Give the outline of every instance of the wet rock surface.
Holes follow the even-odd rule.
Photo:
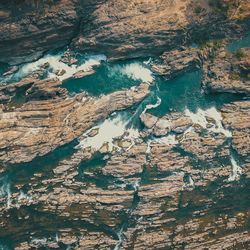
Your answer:
[[[1,47],[0,61],[12,64],[17,64],[34,60],[42,56],[46,51],[64,46],[70,43],[74,36],[78,34],[82,16],[85,20],[98,5],[101,1],[81,1],[75,0],[71,1],[65,0],[56,1],[42,0],[28,2],[12,0],[14,1],[3,1],[0,6],[1,13],[7,14],[1,18],[0,39],[0,49]]]
[[[241,102],[236,102],[231,104],[225,105],[226,106],[222,109],[222,113],[224,117],[223,122],[227,128],[231,130],[233,134],[233,145],[234,147],[240,155],[245,157],[249,157],[249,124],[249,120],[250,110],[249,105],[250,107],[250,102],[248,101],[245,101]]]

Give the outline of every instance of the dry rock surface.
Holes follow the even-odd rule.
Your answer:
[[[222,48],[213,55],[212,58],[205,63],[203,68],[205,73],[203,82],[208,91],[215,92],[227,92],[232,93],[245,94],[249,95],[250,91],[250,60],[249,62],[250,54],[250,49],[248,48],[240,49],[234,53],[227,52],[226,50]]]
[[[236,27],[235,32],[244,30],[249,12],[242,8],[250,8],[246,1],[222,1],[222,5],[214,6],[205,1],[177,0],[89,1],[55,1],[26,1],[22,4],[17,1],[3,1],[0,5],[0,61],[16,64],[40,56],[46,50],[70,43],[70,47],[82,51],[101,52],[106,51],[110,59],[135,57],[160,53],[158,57],[143,64],[147,70],[151,69],[156,74],[151,76],[156,82],[156,77],[175,78],[186,72],[197,70],[203,71],[202,90],[207,93],[229,93],[238,98],[223,105],[206,109],[188,110],[171,110],[162,116],[154,115],[152,111],[158,105],[151,105],[147,102],[159,86],[154,81],[150,84],[142,82],[131,88],[126,88],[98,96],[92,96],[86,92],[71,94],[59,79],[67,73],[64,68],[52,73],[57,78],[47,78],[45,72],[51,66],[48,62],[18,82],[0,84],[0,249],[142,249],[249,249],[250,243],[249,224],[250,144],[249,49],[245,48],[233,54],[225,49],[226,40],[195,48],[188,46],[192,39],[191,29],[196,34],[206,29],[224,37],[228,30],[223,27]],[[59,61],[72,68],[72,77],[80,79],[95,73],[95,69],[74,71],[77,61],[68,50]],[[19,66],[13,66],[2,76],[7,78],[20,70]],[[126,113],[126,120],[117,119]],[[243,23],[238,24],[239,17]]]
[[[31,61],[42,56],[46,51],[68,45],[72,48],[86,52],[95,52],[106,53],[110,59],[131,58],[158,54],[171,49],[180,47],[184,44],[190,44],[194,41],[204,39],[208,36],[212,38],[220,38],[226,35],[232,36],[249,28],[249,5],[248,1],[220,0],[218,4],[212,4],[207,0],[199,2],[192,0],[133,0],[129,1],[123,0],[94,0],[90,1],[78,0],[48,0],[22,1],[12,0],[10,1],[1,1],[0,6],[0,61],[14,65],[27,61]],[[238,25],[239,20],[245,25]]]

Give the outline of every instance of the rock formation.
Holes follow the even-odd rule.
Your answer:
[[[72,1],[64,0],[55,1],[43,0],[22,1],[13,0],[0,3],[0,18],[1,22],[0,33],[0,62],[12,64],[17,64],[27,61],[31,61],[39,57],[49,50],[67,45],[78,51],[105,53],[110,59],[129,58],[154,55],[175,48],[197,41],[213,38],[231,37],[249,28],[249,5],[244,3],[246,1],[221,0],[222,4],[218,6],[210,5],[207,0],[201,3],[191,0],[170,0],[162,1],[158,0],[142,1],[135,0],[128,2],[124,0],[115,1],[91,0],[93,1],[77,0]]]
[[[1,118],[0,123],[1,130],[0,134],[1,142],[1,147],[0,160],[2,164],[9,163],[14,163],[31,161],[34,157],[43,155],[53,150],[59,146],[69,142],[76,138],[99,121],[104,119],[113,112],[119,110],[129,107],[143,99],[148,93],[148,84],[142,84],[136,90],[119,91],[97,99],[81,94],[77,95],[72,98],[67,98],[66,94],[60,96],[61,89],[57,89],[54,87],[60,84],[56,79],[37,81],[30,86],[23,94],[27,98],[37,96],[36,100],[26,102],[21,107],[11,111],[3,112],[0,114]],[[18,88],[20,83],[12,85],[8,85],[4,88]],[[26,84],[31,84],[28,80]],[[5,91],[3,87],[2,91]]]
[[[226,46],[233,38],[239,38],[244,30],[248,29],[249,1],[222,0],[218,1],[169,0],[95,1],[76,0],[40,1],[22,1],[13,0],[0,2],[0,61],[15,65],[0,76],[6,82],[0,86],[0,249],[142,249],[248,249],[250,244],[249,223],[250,134],[249,67],[249,48],[240,49],[233,53],[227,50]],[[124,86],[112,93],[93,96],[86,92],[71,93],[63,86],[67,69],[72,70],[70,77],[81,79],[95,73],[101,63],[94,64],[97,68],[78,69],[77,52],[105,53],[109,60],[155,56],[150,60],[139,65],[155,72],[151,74],[152,82],[145,83],[133,78],[138,68],[125,77],[139,83],[131,88]],[[229,92],[235,98],[219,106],[199,107],[191,111],[187,106],[182,110],[172,109],[160,117],[151,111],[161,105],[159,97],[156,104],[151,105],[150,101],[160,90],[156,77],[167,82],[198,68],[202,73],[201,91],[197,93],[214,99]],[[16,65],[40,57],[45,51],[61,47],[69,44],[69,49],[55,62],[61,66],[55,70],[49,62],[38,64],[32,72],[22,75],[22,66]],[[221,41],[210,41],[219,37]]]
[[[250,49],[241,49],[233,53],[228,52],[222,48],[213,55],[211,56],[210,60],[206,61],[203,68],[204,70],[204,78],[203,82],[208,91],[217,92],[226,92],[244,94],[249,94],[250,88],[250,74],[249,76],[250,68],[250,64],[249,60],[250,56]]]

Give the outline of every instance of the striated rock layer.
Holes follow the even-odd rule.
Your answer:
[[[59,146],[69,142],[76,138],[99,121],[105,119],[108,115],[117,110],[125,109],[139,102],[149,93],[148,88],[148,84],[141,84],[138,88],[125,91],[119,91],[100,98],[94,98],[81,94],[68,99],[66,95],[61,96],[55,92],[54,86],[61,84],[56,80],[51,80],[37,81],[26,91],[26,95],[37,96],[41,99],[42,95],[44,100],[34,100],[25,103],[19,108],[9,111],[3,110],[0,114],[0,136],[1,140],[0,145],[0,161],[2,164],[9,163],[14,163],[31,161],[34,157],[43,155],[53,150]],[[54,98],[51,100],[51,90],[54,94]],[[6,88],[11,88],[8,84]],[[62,90],[58,89],[59,94]]]
[[[125,146],[111,152],[102,154],[98,153],[92,148],[79,148],[66,159],[58,161],[55,166],[48,167],[46,172],[41,169],[37,169],[30,175],[26,174],[23,180],[21,172],[16,174],[9,196],[0,200],[1,228],[1,236],[13,238],[13,231],[17,240],[14,249],[29,249],[41,247],[51,247],[59,249],[69,246],[75,249],[84,249],[93,248],[98,249],[119,247],[121,249],[172,249],[198,249],[202,248],[217,249],[247,249],[250,242],[249,227],[247,223],[249,214],[249,209],[247,195],[249,191],[249,165],[241,165],[243,170],[242,176],[237,177],[242,181],[231,181],[230,176],[233,170],[229,160],[230,156],[228,138],[222,133],[211,132],[212,119],[205,128],[186,118],[186,128],[178,132],[174,142],[165,138],[178,127],[176,120],[178,113],[162,118],[170,124],[167,135],[152,139],[147,139],[151,131],[146,128],[141,133],[132,147]],[[231,104],[241,106],[238,112],[239,117],[244,116],[244,108],[249,107],[248,102]],[[230,107],[226,106],[223,112],[230,114]],[[32,233],[31,238],[24,234],[24,230]],[[230,115],[225,120],[225,124],[230,123]],[[26,166],[28,172],[34,162]],[[226,159],[221,166],[221,158]],[[123,135],[121,141],[127,140]],[[43,234],[50,235],[43,238]],[[143,120],[148,119],[144,116]]]
[[[200,3],[192,0],[168,0],[164,1],[158,0],[134,0],[130,1],[122,0],[117,1],[111,0],[106,1],[100,0],[88,1],[84,0],[34,1],[22,1],[12,0],[10,1],[2,1],[0,5],[0,62],[12,64],[18,64],[24,61],[30,61],[41,56],[46,51],[68,45],[73,49],[89,52],[105,53],[111,59],[130,58],[153,55],[194,42],[202,42],[210,38],[233,37],[237,34],[249,28],[249,4],[245,4],[244,1],[231,1],[222,0],[218,7],[214,6],[207,0]]]
[[[156,73],[170,79],[199,67],[203,72],[203,89],[213,92],[228,92],[245,96],[219,107],[214,106],[206,109],[170,111],[160,118],[148,112],[161,104],[159,97],[156,105],[141,102],[160,86],[142,83],[138,86],[95,97],[84,93],[69,95],[59,79],[42,79],[49,62],[43,65],[29,76],[17,83],[1,85],[0,92],[0,248],[9,249],[168,249],[248,249],[250,245],[249,223],[250,133],[249,118],[250,114],[249,89],[249,49],[244,49],[234,54],[228,52],[223,48],[225,41],[205,43],[200,49],[185,46],[201,33],[205,36],[195,42],[214,37],[222,37],[235,26],[235,33],[242,30],[249,13],[246,1],[221,1],[222,5],[210,5],[205,1],[172,1],[112,1],[33,1],[21,3],[14,1],[1,1],[0,20],[2,24],[0,31],[7,34],[0,36],[1,60],[13,64],[39,56],[46,50],[67,44],[72,40],[71,47],[83,51],[106,52],[111,59],[134,57],[166,51],[159,57],[145,63]],[[72,65],[78,61],[67,51],[61,59],[66,64]],[[95,73],[91,70],[74,70],[73,77],[80,78]],[[60,69],[53,73],[59,77],[67,72]],[[19,67],[13,67],[6,75],[14,73]],[[238,18],[243,20],[240,26],[236,25]],[[126,113],[126,119],[121,118]]]

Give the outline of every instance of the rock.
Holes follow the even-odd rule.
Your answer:
[[[146,127],[146,128],[151,129],[156,123],[158,119],[158,118],[148,113],[144,113],[140,115],[140,118],[142,122]]]
[[[1,61],[13,65],[38,59],[47,51],[69,45],[70,50],[86,52],[105,53],[111,60],[159,55],[168,49],[179,48],[184,44],[189,44],[197,40],[201,40],[209,34],[210,39],[224,37],[246,32],[249,28],[247,21],[249,16],[249,6],[239,3],[244,9],[231,5],[229,13],[235,13],[234,18],[228,17],[230,21],[225,22],[225,11],[216,11],[205,3],[202,3],[202,16],[194,14],[195,4],[192,0],[183,1],[179,0],[174,1],[144,0],[140,2],[133,0],[128,5],[126,0],[120,0],[115,2],[111,0],[105,1],[100,0],[86,1],[76,0],[52,1],[38,1],[31,5],[26,2],[18,3],[18,7],[12,2],[1,3],[1,20],[0,55]],[[76,62],[65,59],[71,64]],[[242,22],[237,22],[239,18]],[[189,64],[188,60],[185,64]],[[66,53],[65,58],[68,58]]]
[[[185,151],[190,152],[195,155],[198,159],[205,161],[205,159],[208,164],[209,162],[215,166],[217,159],[225,156],[229,156],[229,150],[228,146],[224,145],[225,140],[227,139],[224,135],[220,134],[204,133],[201,136],[199,129],[197,130],[190,131],[186,133],[185,133],[180,142]],[[220,164],[220,161],[218,160],[219,162],[216,164]],[[220,150],[217,149],[220,148]]]
[[[1,113],[0,126],[1,127],[0,138],[6,138],[0,141],[0,161],[3,162],[13,163],[30,161],[39,155],[44,155],[58,147],[67,143],[79,136],[98,121],[105,118],[114,111],[123,109],[141,101],[148,93],[149,86],[146,84],[142,84],[135,90],[125,90],[116,92],[100,98],[83,97],[81,94],[71,97],[67,96],[64,89],[56,88],[61,83],[57,80],[46,80],[44,81],[39,81],[31,86],[26,92],[29,98],[36,99],[37,101],[28,102],[15,111]]]
[[[92,129],[87,135],[87,136],[92,137],[96,136],[99,132],[99,128],[95,128],[97,129]]]
[[[168,134],[169,132],[182,133],[189,127],[192,125],[192,120],[188,117],[184,115],[181,113],[171,113],[160,118],[159,118],[148,113],[143,113],[140,117],[141,120],[145,126],[149,129],[151,129],[152,134],[156,136],[162,136]]]
[[[72,75],[74,76],[71,77],[76,78],[81,78],[95,73],[95,70],[91,69],[93,70],[84,71],[84,70],[79,71]]]
[[[146,156],[145,154],[147,146],[144,144],[140,145],[136,145],[132,147],[129,151],[124,153],[121,155],[115,155],[111,157],[108,161],[106,166],[102,168],[102,173],[105,175],[111,175],[115,177],[123,177],[134,176],[134,175],[142,173],[143,169],[143,164],[147,163],[146,162]]]
[[[9,17],[1,21],[1,27],[0,31],[1,35],[0,40],[1,61],[11,64],[17,64],[34,60],[42,56],[46,51],[64,46],[69,42],[77,31],[80,20],[80,18],[75,8],[79,1],[52,1],[47,0],[45,1],[37,1],[35,6],[27,3],[19,3],[17,8],[16,3],[8,2],[10,3],[1,4],[1,9],[5,10],[9,10],[10,14]],[[14,43],[17,46],[13,46]]]
[[[109,144],[108,143],[104,143],[100,149],[100,151],[99,149],[100,153],[105,153],[109,152]]]
[[[119,140],[117,143],[118,147],[125,148],[130,148],[128,147],[132,146],[132,144],[130,140]]]
[[[160,59],[155,60],[152,65],[152,70],[160,75],[164,76],[169,79],[177,76],[181,74],[186,72],[195,70],[195,69],[200,67],[202,63],[198,52],[200,50],[193,48],[183,48],[179,50],[173,50],[168,52],[164,52],[159,58]]]
[[[35,233],[36,241],[22,236],[24,232],[23,226],[14,227],[15,235],[21,235],[16,249],[27,249],[27,247],[44,247],[53,246],[73,243],[77,250],[87,246],[94,248],[98,246],[106,248],[113,247],[119,243],[113,230],[119,228],[126,222],[125,226],[122,231],[125,237],[121,244],[124,249],[166,248],[170,247],[181,248],[184,244],[198,250],[202,246],[214,249],[221,248],[223,244],[228,246],[237,245],[247,246],[250,239],[245,229],[247,222],[247,192],[242,192],[241,196],[236,195],[240,188],[245,189],[247,184],[240,184],[231,188],[231,184],[227,180],[230,173],[230,166],[217,164],[216,157],[223,157],[228,155],[228,146],[224,145],[226,138],[221,134],[215,135],[208,130],[204,134],[204,129],[200,127],[190,130],[185,121],[176,123],[186,129],[177,139],[178,145],[167,145],[162,141],[150,141],[150,153],[146,154],[148,145],[142,140],[136,140],[134,145],[128,149],[109,153],[110,157],[106,158],[104,166],[98,165],[92,168],[91,159],[97,162],[95,151],[89,148],[79,149],[69,157],[56,163],[52,174],[34,175],[30,181],[30,185],[27,194],[20,200],[18,191],[12,186],[10,210],[5,206],[5,202],[0,200],[1,227],[5,229],[4,235],[13,234],[13,227],[9,226],[12,216],[8,217],[9,213],[22,204],[22,210],[26,207],[34,207],[40,214],[36,218],[37,225],[43,225],[42,232],[37,229]],[[238,109],[238,115],[242,118],[247,106],[242,103],[224,107],[223,114],[225,124],[230,124],[230,112]],[[56,226],[58,232],[57,241],[49,237],[41,239],[50,225]],[[184,120],[180,113],[169,113],[168,120],[169,124]],[[18,174],[14,184],[21,189],[30,178],[19,180]],[[197,166],[192,164],[196,156],[200,161]],[[217,209],[221,212],[211,217],[211,213]],[[80,170],[83,162],[89,163]],[[32,222],[32,215],[26,219]],[[229,114],[226,120],[224,116],[226,112]],[[66,227],[61,223],[62,219],[66,223]],[[47,219],[41,217],[44,212]],[[25,228],[31,228],[31,222]],[[237,206],[239,199],[242,205]],[[52,214],[52,219],[46,215]],[[233,204],[231,207],[224,204]],[[245,171],[250,168],[246,166]]]
[[[61,76],[65,74],[66,72],[63,68],[62,70],[58,70],[55,74],[58,76]]]
[[[225,59],[225,52],[223,48],[213,56],[211,60],[209,60],[204,64],[203,69],[204,71],[203,84],[208,91],[213,92],[225,92],[243,94],[249,95],[250,91],[250,81],[248,78],[248,74],[250,71],[250,62],[249,64],[250,50],[248,49],[242,49],[243,54],[242,58],[238,58],[237,54],[231,54],[227,51]]]
[[[206,114],[206,125],[195,122],[187,113],[171,112],[160,118],[145,112],[140,117],[144,126],[136,138],[130,139],[128,131],[114,141],[114,149],[109,149],[109,143],[104,143],[100,149],[76,146],[76,141],[87,135],[93,137],[99,133],[97,125],[115,111],[128,108],[142,101],[149,92],[149,85],[144,83],[132,88],[97,97],[93,97],[83,93],[71,97],[58,79],[36,80],[48,65],[44,65],[36,74],[17,83],[4,85],[0,87],[0,222],[0,237],[9,241],[13,249],[140,249],[247,249],[250,242],[248,229],[249,219],[249,179],[250,175],[249,144],[249,100],[244,100],[224,105],[221,111],[223,124]],[[0,37],[1,58],[15,64],[19,60],[16,56],[34,55],[64,42],[63,35],[72,40],[71,48],[83,45],[82,51],[92,50],[96,52],[106,50],[111,59],[133,57],[172,48],[183,44],[182,38],[192,29],[197,32],[205,28],[208,33],[223,35],[225,26],[211,18],[212,27],[207,27],[210,12],[217,17],[212,8],[201,2],[203,12],[195,17],[193,1],[109,1],[66,1],[36,2],[41,11],[36,13],[34,4],[23,3],[10,6],[11,1],[0,6],[19,13],[18,19],[13,20],[11,11],[7,15],[0,13],[4,37]],[[154,70],[170,78],[177,76],[181,72],[190,70],[203,62],[207,80],[211,79],[220,90],[248,94],[246,77],[249,69],[248,58],[235,59],[233,55],[229,58],[224,50],[216,50],[214,61],[210,58],[213,49],[199,51],[184,47],[163,54],[153,65]],[[231,65],[244,78],[228,87],[228,82],[219,86],[215,80],[227,80]],[[229,180],[235,167],[232,161],[232,151],[242,170],[237,179]],[[62,60],[68,64],[76,62],[70,51],[66,51]],[[17,41],[17,49],[10,58],[9,42]],[[18,107],[14,108],[17,93],[24,97]],[[239,16],[242,11],[238,8],[235,15]],[[221,71],[216,72],[216,62]],[[232,16],[229,26],[235,22]],[[223,18],[223,23],[229,23],[227,19]],[[78,76],[83,76],[84,72],[78,72]],[[245,17],[250,15],[243,10]],[[82,33],[77,35],[78,27]],[[28,50],[36,46],[33,52]]]
[[[233,146],[237,151],[240,156],[244,157],[248,157],[250,151],[250,147],[249,143],[250,139],[250,126],[249,122],[250,110],[250,102],[248,101],[241,101],[225,105],[222,109],[223,121],[224,126],[228,129],[232,131],[233,136],[232,143],[233,141]]]
[[[18,67],[16,66],[14,66],[9,69],[7,69],[9,70],[2,75],[5,77],[11,75],[18,71]]]

